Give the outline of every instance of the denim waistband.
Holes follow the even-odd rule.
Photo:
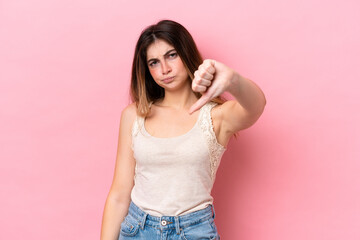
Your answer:
[[[176,229],[177,232],[180,232],[180,229],[205,221],[211,218],[215,219],[215,210],[213,205],[211,204],[205,208],[183,215],[179,216],[162,216],[160,217],[151,215],[145,212],[141,209],[132,201],[130,203],[128,214],[138,220],[141,228],[144,229],[145,224],[155,228],[164,230],[169,229]]]

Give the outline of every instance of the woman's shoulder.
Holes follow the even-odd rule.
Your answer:
[[[222,103],[214,102],[215,101],[211,101],[206,104],[207,106],[208,104],[208,106],[211,110],[211,114],[212,118],[221,118],[222,113],[223,115],[224,109],[224,104],[227,102]]]
[[[211,115],[213,116],[211,117],[219,120],[217,121],[224,122],[222,121],[227,122],[232,119],[236,119],[237,115],[239,115],[237,109],[240,106],[236,100],[228,100],[223,103],[219,104],[215,104],[215,107],[214,105]]]
[[[137,107],[135,102],[128,105],[122,110],[121,115],[121,122],[124,124],[129,126],[132,125],[132,124],[136,118],[137,114]]]
[[[137,107],[135,102],[129,104],[123,109],[122,113],[125,114],[136,115]]]
[[[236,103],[236,101],[234,100],[228,100],[222,103],[212,102],[210,102],[213,107],[213,113],[211,113],[220,117],[222,115],[229,115],[231,112],[233,108],[233,107]]]

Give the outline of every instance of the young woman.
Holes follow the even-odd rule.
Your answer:
[[[214,220],[215,214],[211,192],[215,179],[215,175],[221,159],[231,136],[255,123],[262,113],[266,102],[263,92],[256,84],[222,63],[211,59],[203,60],[189,32],[181,24],[168,20],[164,20],[146,28],[141,34],[136,46],[132,69],[131,86],[131,95],[133,102],[122,111],[119,133],[118,151],[113,181],[105,205],[101,233],[101,240],[132,239],[220,239]],[[226,90],[237,100],[225,101],[221,96]]]

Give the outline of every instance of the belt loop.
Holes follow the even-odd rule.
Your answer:
[[[215,219],[215,208],[213,204],[211,205],[212,207],[213,215],[213,219]]]
[[[175,224],[176,232],[179,236],[180,233],[180,229],[179,218],[178,216],[174,216],[175,220]]]
[[[148,213],[144,213],[144,214],[141,220],[140,226],[143,231],[144,229],[144,227]]]

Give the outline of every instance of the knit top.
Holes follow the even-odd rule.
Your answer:
[[[151,215],[158,216],[178,216],[202,209],[213,203],[213,198],[211,192],[215,179],[216,172],[220,163],[221,158],[226,149],[225,147],[218,143],[213,128],[211,114],[211,109],[218,103],[210,102],[200,108],[198,118],[193,128],[186,133],[176,137],[164,138],[155,137],[149,134],[146,130],[144,124],[145,118],[137,116],[132,128],[132,148],[136,162],[134,181],[134,185],[131,193],[131,200],[144,211]]]

